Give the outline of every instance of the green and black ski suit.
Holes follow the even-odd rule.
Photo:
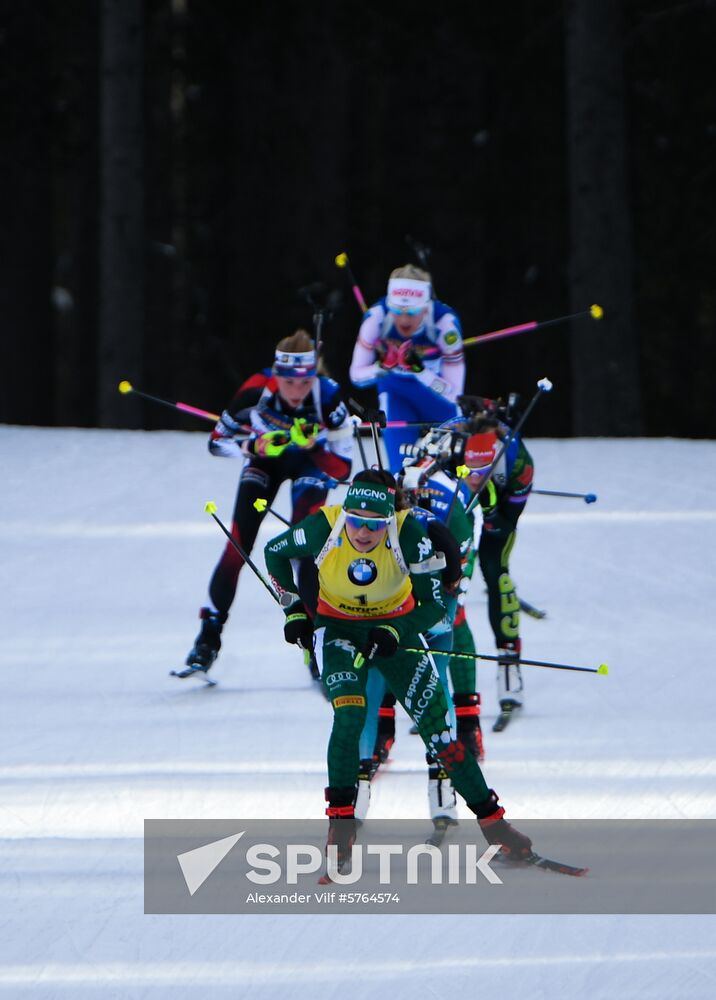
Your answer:
[[[446,697],[429,654],[407,652],[404,647],[425,647],[420,635],[445,616],[440,575],[441,561],[436,559],[429,536],[408,510],[399,512],[378,547],[366,553],[354,549],[343,526],[343,508],[328,505],[270,541],[265,548],[265,561],[273,584],[279,595],[293,594],[296,589],[290,560],[313,556],[319,569],[319,603],[315,622],[315,650],[325,689],[334,709],[334,720],[328,748],[328,786],[344,789],[355,785],[359,771],[359,740],[366,713],[366,683],[369,670],[378,669],[415,724],[427,749],[441,761],[454,786],[471,807],[485,801],[490,794],[478,764],[449,727]],[[380,624],[389,625],[399,634],[399,649],[392,657],[378,657],[362,662],[358,654],[368,643],[368,631]]]

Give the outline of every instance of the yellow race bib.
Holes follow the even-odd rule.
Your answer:
[[[361,553],[352,547],[344,528],[335,544],[326,555],[319,568],[319,592],[318,613],[334,617],[355,618],[384,618],[406,613],[414,607],[410,577],[399,568],[389,545],[387,534],[378,546],[369,552]],[[321,509],[333,528],[342,510],[341,506],[329,506]],[[396,513],[398,535],[409,511],[405,510]]]

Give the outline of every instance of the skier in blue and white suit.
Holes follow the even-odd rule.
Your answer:
[[[363,320],[354,349],[350,372],[350,380],[358,389],[376,385],[381,408],[386,412],[388,421],[408,421],[441,422],[458,414],[456,399],[464,391],[465,371],[461,325],[458,316],[448,305],[432,298],[431,274],[411,264],[392,271],[388,284],[387,295],[370,307]],[[386,428],[385,438],[390,469],[396,474],[403,464],[399,445],[414,442],[419,435],[419,427]]]

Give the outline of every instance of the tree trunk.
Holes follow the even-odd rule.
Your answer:
[[[126,378],[133,382],[140,382],[143,340],[144,215],[143,204],[143,104],[142,100],[143,36],[143,0],[102,0],[100,31],[100,286],[98,352],[98,425],[117,427],[138,426],[140,413],[117,392],[118,381]]]
[[[54,351],[51,300],[51,194],[49,126],[50,106],[47,54],[51,45],[48,16],[42,5],[14,5],[2,22],[3,71],[0,80],[0,102],[4,111],[0,157],[0,315],[3,321],[0,342],[0,419],[3,423],[50,424],[53,410],[52,361]]]
[[[570,295],[572,312],[583,311],[595,302],[604,307],[604,318],[598,322],[587,319],[572,324],[573,434],[606,436],[635,435],[642,432],[637,336],[633,321],[631,216],[628,188],[621,0],[566,0],[566,77],[567,141],[570,208]]]

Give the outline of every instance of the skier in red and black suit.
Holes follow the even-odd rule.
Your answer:
[[[352,424],[338,384],[326,376],[317,374],[317,360],[313,342],[306,330],[300,330],[278,343],[273,366],[250,377],[238,390],[210,436],[209,449],[213,456],[248,459],[242,469],[233,514],[232,535],[250,555],[261,522],[284,480],[291,480],[292,523],[297,523],[323,506],[334,481],[349,478],[352,456]],[[221,633],[233,601],[244,560],[233,545],[228,542],[210,580],[208,604],[200,609],[201,629],[186,660],[187,666],[206,673],[217,657],[221,644]],[[300,592],[306,608],[315,609],[317,598],[317,571],[311,560],[303,560],[300,569]],[[312,674],[316,673],[315,663],[308,661]]]

